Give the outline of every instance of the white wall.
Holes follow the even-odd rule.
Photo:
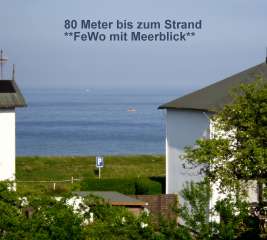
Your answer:
[[[15,110],[13,109],[0,109],[0,180],[14,180],[15,178]]]
[[[200,111],[182,110],[167,110],[166,119],[166,193],[179,193],[182,189],[185,182],[192,180],[196,181],[200,180],[200,176],[196,173],[184,169],[182,165],[184,162],[181,158],[181,154],[183,153],[184,147],[189,145],[193,146],[197,139],[205,137],[209,138],[209,120],[206,114]]]
[[[258,202],[258,190],[257,181],[251,180],[247,182],[243,182],[244,186],[243,186],[246,190],[247,188],[247,196],[246,200],[251,203],[256,202]],[[219,191],[219,182],[216,183],[212,185],[212,196],[210,202],[210,208],[212,209],[215,205],[217,201],[223,199],[227,197],[227,194],[224,194]],[[215,128],[215,124],[211,121],[210,122],[210,138],[214,138],[216,132],[216,135],[226,139],[230,136],[233,137],[235,136],[235,132],[236,131],[232,130],[228,132],[219,131],[219,130]]]
[[[214,132],[218,133],[214,128],[213,122],[209,120],[210,114],[199,111],[179,110],[167,110],[166,119],[166,193],[174,193],[179,194],[183,188],[185,182],[190,181],[198,181],[202,179],[195,170],[195,174],[190,171],[183,168],[184,160],[180,159],[183,152],[185,146],[194,145],[195,141],[200,138],[213,138]],[[247,188],[248,190],[248,196],[247,200],[250,202],[258,202],[258,189],[255,181],[249,181]],[[218,189],[218,183],[212,184],[212,196],[210,200],[210,210],[215,206],[216,201],[225,198],[226,195],[219,192]],[[219,221],[219,215],[214,212],[214,215],[210,215],[210,220]],[[183,204],[183,199],[181,198],[178,200]],[[222,133],[226,138],[229,134]]]

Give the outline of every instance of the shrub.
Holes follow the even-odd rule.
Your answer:
[[[116,191],[125,194],[161,194],[162,192],[162,188],[160,183],[151,180],[147,178],[133,178],[131,179],[87,179],[81,182],[81,190],[86,191]]]
[[[161,187],[162,191],[160,192],[165,193],[166,191],[166,176],[151,176],[153,177],[149,177],[149,179],[155,182],[157,182],[161,184]]]
[[[135,194],[137,195],[154,194],[161,194],[162,192],[162,187],[160,183],[156,182],[146,178],[137,178],[135,182]]]
[[[134,194],[135,190],[135,187],[133,179],[87,179],[81,182],[81,190],[86,191],[117,191],[121,193],[128,194]]]
[[[68,192],[69,190],[66,185],[65,185],[61,183],[57,183],[55,186],[55,190],[53,184],[49,185],[46,192],[49,195],[60,195]]]
[[[73,212],[72,208],[67,206],[63,201],[56,201],[53,197],[41,195],[40,196],[28,195],[27,197],[20,195],[16,192],[9,190],[9,185],[1,182],[0,185],[0,210],[1,214],[0,221],[0,239],[26,239],[59,240],[71,239],[76,240],[85,240],[84,230],[81,225],[83,219],[78,215]]]
[[[138,195],[142,195],[149,194],[149,186],[150,188],[149,184],[150,184],[147,179],[136,179],[135,184],[135,194]]]

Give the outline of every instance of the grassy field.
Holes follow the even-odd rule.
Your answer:
[[[85,157],[80,157],[76,156],[72,157],[53,157],[55,156],[47,157],[40,157],[17,157],[16,164],[16,177],[17,181],[54,181],[69,180],[73,177],[75,179],[94,178],[98,178],[98,172],[95,166],[95,157],[91,156]],[[105,165],[101,172],[102,178],[119,178],[123,179],[127,178],[144,177],[156,177],[165,175],[165,157],[160,155],[135,155],[131,156],[105,156]],[[24,183],[18,182],[17,187],[18,191],[27,192],[37,192],[44,193],[51,192],[53,187],[53,183]],[[79,180],[73,184],[69,182],[65,183],[56,183],[57,189],[62,191],[79,190]]]

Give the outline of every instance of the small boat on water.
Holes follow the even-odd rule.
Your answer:
[[[131,107],[129,109],[128,107],[128,112],[136,112],[136,109]]]

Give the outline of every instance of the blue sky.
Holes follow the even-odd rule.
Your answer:
[[[267,17],[266,11],[267,7],[267,0],[246,0],[224,1],[205,0],[201,1],[185,0],[170,0],[166,1],[158,0],[137,0],[133,1],[119,0],[74,0],[43,0],[1,0],[0,23],[0,46],[9,58],[9,64],[5,69],[6,76],[11,73],[11,62],[16,64],[17,81],[22,88],[115,88],[156,89],[160,90],[169,89],[196,89],[224,78],[232,74],[265,61],[265,49],[267,45],[267,33],[266,29]],[[203,28],[192,40],[182,43],[160,43],[156,42],[146,43],[74,42],[64,37],[64,22],[65,18],[74,19],[111,20],[126,19],[133,21],[143,20],[152,21],[160,21],[165,19],[184,20],[203,20]]]

